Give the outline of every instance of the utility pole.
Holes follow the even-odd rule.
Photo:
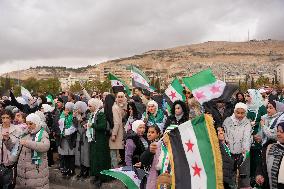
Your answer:
[[[250,41],[250,37],[249,28],[248,31],[248,43]]]

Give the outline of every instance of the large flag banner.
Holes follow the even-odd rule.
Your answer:
[[[114,92],[115,93],[119,92],[124,91],[126,92],[128,96],[131,96],[131,92],[129,88],[122,79],[120,79],[114,75],[110,73],[109,73],[108,77],[111,82],[111,85]]]
[[[202,71],[190,77],[184,77],[183,80],[184,84],[192,91],[192,93],[197,100],[202,104],[203,103],[219,97],[223,94],[226,83],[222,81],[216,79],[214,75],[213,74],[211,69],[207,69],[207,70]]]
[[[134,169],[133,167],[125,166],[126,167],[115,168],[117,169],[112,169],[101,171],[101,174],[107,175],[115,178],[123,182],[125,186],[129,189],[140,189],[140,186],[142,178],[146,175],[144,170],[140,169]]]
[[[190,121],[186,122],[169,132],[164,139],[167,144],[170,160],[172,174],[172,188],[179,189],[187,188],[188,189],[219,189],[223,188],[222,160],[219,143],[213,123],[212,117],[204,114]]]
[[[185,101],[186,98],[184,94],[183,93],[183,88],[181,84],[179,82],[177,78],[175,78],[165,91],[165,97],[169,105],[173,104],[176,100],[178,100]]]

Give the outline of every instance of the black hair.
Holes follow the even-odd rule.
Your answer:
[[[154,128],[159,135],[161,134],[161,131],[159,127],[157,126],[159,125],[154,124],[150,126],[149,125],[147,130],[149,130],[149,128]]]
[[[244,93],[240,92],[236,93],[236,94],[235,98],[236,96],[236,101],[238,102],[242,102],[245,103],[245,98]],[[242,95],[243,99],[242,101],[239,101],[238,96],[241,95]]]
[[[130,101],[127,105],[127,117],[126,118],[128,119],[130,115],[130,110],[129,112],[130,108],[131,107],[133,111],[133,118],[135,119],[139,119],[139,114],[137,109],[135,103]]]
[[[115,101],[115,97],[111,94],[107,94],[109,95],[106,95],[104,103],[104,112],[106,116],[106,119],[110,125],[111,130],[114,126],[113,117],[112,107]]]
[[[2,113],[1,116],[4,115],[8,115],[11,119],[12,121],[14,119],[14,115],[11,110],[9,110],[5,109]]]
[[[174,102],[171,108],[171,115],[175,115],[175,107],[178,103],[180,105],[183,111],[183,113],[187,120],[189,119],[189,115],[187,106],[186,106],[185,102],[181,101],[182,100],[178,100]]]
[[[136,89],[140,91],[141,92],[142,92],[142,88],[140,87],[136,87],[135,89],[134,87],[134,91]]]

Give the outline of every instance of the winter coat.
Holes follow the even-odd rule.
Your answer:
[[[146,189],[155,189],[157,188],[157,184],[158,172],[156,168],[157,165],[159,161],[159,157],[161,152],[161,143],[158,143],[157,150],[156,149],[156,154],[152,154],[149,150],[149,149],[144,152],[140,157],[142,165],[145,167],[150,166],[149,174],[148,175],[147,180]]]
[[[279,188],[283,188],[284,184],[282,183],[283,184],[278,183],[278,186],[274,185],[279,181],[275,180],[276,176],[279,180],[279,176],[281,172],[282,178],[282,182],[284,179],[283,171],[279,169],[282,164],[284,164],[284,157],[283,159],[284,153],[284,144],[274,143],[275,144],[270,144],[262,153],[262,160],[260,164],[259,164],[257,168],[256,175],[262,175],[264,178],[264,182],[262,186],[262,188],[273,189]],[[273,174],[273,172],[277,172],[279,174]]]
[[[220,144],[220,149],[222,157],[223,169],[223,182],[226,183],[231,186],[235,184],[234,177],[234,161],[232,157],[226,152],[224,144],[223,145],[220,141],[219,146]]]
[[[261,129],[262,141],[262,145],[264,146],[268,146],[268,144],[272,143],[276,143],[277,139],[277,121],[280,115],[282,115],[282,112],[279,112],[272,116],[268,116],[268,114],[267,114],[263,116],[262,115],[262,119],[264,119],[264,127],[263,125]]]
[[[184,115],[182,116],[180,120],[177,120],[175,116],[176,115],[170,115],[167,119],[165,123],[164,130],[165,133],[165,129],[166,130],[168,126],[173,125],[179,125],[187,121],[188,121],[188,117]]]
[[[124,136],[124,126],[122,121],[124,116],[125,116],[125,112],[124,109],[118,106],[117,103],[114,103],[113,107],[112,105],[113,116],[114,126],[112,130],[112,135],[115,135],[116,137],[115,141],[112,141],[110,137],[109,142],[109,146],[111,150],[120,149],[124,149],[123,134]]]
[[[227,142],[232,154],[240,154],[245,151],[250,151],[250,146],[251,128],[251,124],[249,120],[245,117],[240,121],[236,120],[235,116],[233,114],[232,116],[227,118],[224,122],[223,125],[225,132],[225,138],[226,142]]]
[[[100,174],[100,171],[110,169],[111,167],[111,162],[109,146],[108,142],[107,129],[107,124],[106,117],[102,109],[101,111],[97,113],[96,118],[92,124],[92,128],[94,129],[94,139],[95,140],[90,143],[90,175],[93,176],[99,176],[102,181],[106,181],[107,177]]]
[[[50,146],[50,143],[48,133],[44,130],[42,138],[40,142],[32,141],[32,137],[30,134],[23,137],[22,140],[26,140],[26,144],[22,149],[21,153],[19,157],[19,160],[17,168],[17,183],[16,188],[25,188],[44,189],[48,189],[49,187],[49,171],[47,157],[47,152]],[[41,165],[32,164],[32,150],[42,153],[42,161]]]
[[[17,154],[12,155],[11,152],[15,144],[19,141],[18,137],[20,137],[22,133],[22,129],[16,126],[11,124],[9,130],[9,135],[10,139],[6,141],[3,141],[3,151],[4,151],[3,155],[4,165],[7,166],[14,164],[17,159]],[[2,124],[0,127],[0,160],[1,162],[2,153],[1,155],[2,142],[3,138],[2,137]]]
[[[144,136],[140,137],[135,133],[133,131],[129,131],[128,134],[126,141],[125,150],[125,162],[127,166],[131,166],[135,164],[140,162],[140,157],[143,152],[148,148],[149,144],[147,140],[143,137]],[[142,142],[148,143],[147,144],[147,146],[145,148],[144,143]],[[142,141],[143,139],[143,142]]]
[[[75,128],[76,126],[78,130],[77,133],[76,143],[75,154],[75,165],[79,166],[83,165],[87,167],[90,167],[90,144],[88,141],[86,134],[86,129],[82,126],[86,123],[86,119],[85,117],[81,118],[77,116],[76,120],[75,118],[74,121]]]

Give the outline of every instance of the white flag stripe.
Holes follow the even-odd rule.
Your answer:
[[[193,127],[190,120],[178,127],[181,136],[181,140],[183,144],[184,150],[189,166],[191,177],[191,182],[192,188],[207,188],[207,176],[204,167],[199,150],[197,141]],[[200,178],[198,174],[194,176],[194,171],[193,167],[197,165],[201,169],[200,174]],[[192,151],[187,148],[189,147],[185,144],[189,142],[193,144]]]
[[[165,92],[165,94],[169,97],[172,102],[176,101],[177,100],[183,100],[182,97],[182,95],[177,92],[173,87],[172,85],[169,85]]]
[[[124,86],[123,83],[117,80],[111,80],[111,86]]]
[[[133,180],[133,181],[138,187],[139,189],[140,187],[141,180],[139,180],[139,179],[135,173],[134,171],[122,171],[122,168],[118,168],[116,169],[110,169],[110,170],[115,172],[119,172],[126,175]]]
[[[224,89],[226,85],[226,83],[222,81],[218,80],[216,82],[196,89],[192,91],[193,94],[198,101],[202,104],[204,102],[206,102],[212,99],[220,97],[223,93]],[[213,86],[219,86],[219,92],[217,92],[213,93],[211,90]],[[204,97],[199,99],[198,97],[198,93],[203,95]]]
[[[132,72],[134,81],[135,81],[144,85],[148,87],[150,86],[148,82],[139,74],[135,72]]]

